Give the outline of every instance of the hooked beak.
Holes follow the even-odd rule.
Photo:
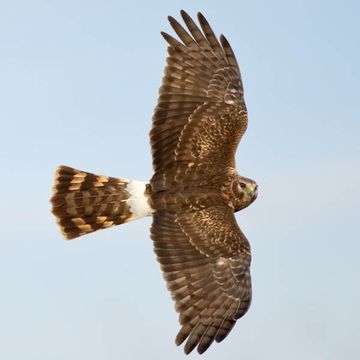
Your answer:
[[[254,201],[257,197],[258,193],[258,185],[255,185],[255,186],[252,191],[250,191],[249,190],[248,195],[254,198]]]

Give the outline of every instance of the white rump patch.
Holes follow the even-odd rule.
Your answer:
[[[126,190],[130,195],[127,201],[130,210],[133,215],[134,219],[149,216],[153,213],[153,209],[149,205],[147,196],[145,195],[146,183],[141,181],[134,180],[130,180],[126,188]]]

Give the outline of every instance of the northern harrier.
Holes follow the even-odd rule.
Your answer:
[[[196,346],[199,353],[203,353],[214,340],[220,342],[227,336],[237,320],[247,312],[251,302],[250,253],[250,244],[237,224],[234,213],[250,205],[257,197],[257,185],[254,181],[239,175],[235,168],[235,154],[237,146],[247,127],[247,115],[240,72],[235,56],[226,38],[222,34],[219,41],[202,14],[198,14],[200,29],[185,11],[180,12],[187,29],[183,27],[171,16],[169,20],[179,40],[165,33],[161,33],[169,45],[167,62],[157,105],[154,112],[150,134],[154,173],[149,183],[97,175],[62,166],[57,169],[52,202],[53,210],[65,238],[70,239],[146,216],[153,216],[151,232],[155,252],[178,312],[181,328],[176,338],[177,346],[187,340],[184,350],[189,354]]]

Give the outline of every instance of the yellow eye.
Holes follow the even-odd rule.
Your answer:
[[[234,181],[232,187],[233,185],[233,190],[235,194],[241,195],[246,192],[247,188],[247,184],[240,181]]]

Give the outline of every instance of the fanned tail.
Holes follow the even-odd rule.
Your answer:
[[[148,201],[148,196],[145,182],[102,176],[78,170],[65,166],[60,166],[56,171],[53,191],[53,195],[51,199],[53,213],[56,217],[62,233],[68,239],[72,239],[95,231],[101,229],[107,228],[146,216],[151,215],[152,211]]]

